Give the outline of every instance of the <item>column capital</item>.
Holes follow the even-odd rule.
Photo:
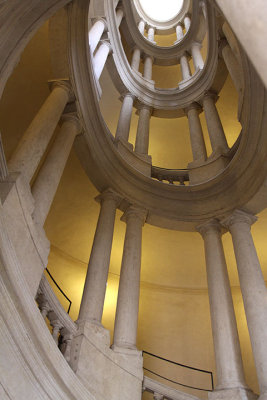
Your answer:
[[[48,83],[49,88],[51,92],[56,88],[60,87],[61,88],[66,91],[69,97],[68,102],[74,102],[75,100],[75,95],[73,91],[72,86],[69,79],[59,79],[57,80],[49,80]]]
[[[222,220],[221,219],[221,224],[225,227],[230,230],[231,226],[237,223],[241,223],[245,224],[249,227],[256,222],[258,218],[252,214],[246,212],[241,210],[235,210],[230,216],[226,217]]]
[[[149,111],[150,112],[150,116],[151,115],[153,111],[153,107],[152,107],[148,105],[143,103],[139,103],[138,105],[137,103],[137,110],[136,114],[139,115],[140,111],[143,109],[145,109]]]
[[[113,50],[110,42],[108,41],[110,40],[105,39],[101,39],[99,43],[102,45],[106,45],[107,46],[109,50],[109,54],[113,52]]]
[[[144,53],[143,56],[143,61],[145,62],[146,59],[149,58],[153,61],[151,62],[154,63],[154,57],[148,54]]]
[[[187,115],[189,111],[193,109],[197,111],[198,113],[198,114],[202,112],[202,107],[199,103],[195,102],[192,103],[184,109],[184,110]]]
[[[103,22],[104,26],[104,31],[105,33],[108,29],[108,27],[107,23],[106,18],[102,16],[101,18],[100,16],[98,17],[92,18],[91,20],[93,24],[92,27],[95,23],[99,22]]]
[[[80,122],[80,120],[77,114],[78,113],[72,112],[68,113],[64,113],[61,118],[60,123],[61,125],[61,127],[64,122],[73,122],[76,126],[77,131],[77,135],[81,133],[82,131],[82,126]]]
[[[95,198],[96,201],[100,203],[101,203],[106,200],[114,200],[116,204],[116,207],[118,207],[122,200],[122,197],[116,192],[113,189],[109,188],[105,190],[97,196]]]
[[[145,224],[148,212],[146,209],[141,208],[137,206],[132,205],[128,207],[121,218],[122,221],[127,223],[131,218],[137,219],[141,220],[143,226]]]
[[[154,400],[163,400],[164,398],[165,397],[161,394],[154,392],[153,397]]]
[[[119,100],[123,101],[125,99],[123,98],[129,97],[133,99],[134,101],[136,98],[136,97],[133,93],[129,92],[125,92],[127,93],[123,93],[119,98]]]
[[[211,219],[197,226],[196,227],[196,231],[197,231],[201,234],[203,238],[209,233],[213,233],[216,232],[220,234],[222,233],[222,226],[218,220],[216,219]]]
[[[214,100],[214,103],[216,103],[219,98],[218,94],[212,91],[207,91],[204,93],[203,100],[203,101],[210,98]]]

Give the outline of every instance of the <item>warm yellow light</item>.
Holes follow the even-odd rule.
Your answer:
[[[181,9],[183,4],[183,0],[140,0],[140,3],[145,13],[152,19],[156,21],[162,22],[167,21],[173,18],[178,14]]]

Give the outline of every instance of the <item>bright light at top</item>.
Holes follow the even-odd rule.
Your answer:
[[[173,18],[178,14],[181,9],[183,4],[183,0],[139,0],[142,7],[147,16],[156,21],[161,22],[167,21]]]

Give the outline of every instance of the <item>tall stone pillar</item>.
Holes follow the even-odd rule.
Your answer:
[[[237,328],[228,274],[221,238],[221,224],[216,220],[211,220],[197,227],[197,229],[201,234],[204,240],[208,287],[214,348],[216,364],[217,380],[216,391],[220,390],[225,391],[231,389],[247,389],[245,381],[243,366]],[[221,394],[218,398],[232,398],[229,393],[225,392],[225,397]]]
[[[135,98],[131,93],[127,93],[124,97],[120,113],[119,119],[115,136],[116,139],[123,139],[123,140],[128,142],[130,129],[131,121],[133,106],[134,98]]]
[[[113,190],[107,189],[95,199],[101,203],[101,207],[91,252],[82,298],[78,320],[92,322],[100,325],[102,318],[108,275],[113,237],[115,217],[117,207],[122,199]]]
[[[188,61],[187,56],[188,55],[184,54],[180,57],[180,62],[182,77],[183,80],[186,80],[190,78],[191,77],[191,73],[190,68]]]
[[[132,56],[131,67],[137,71],[139,71],[140,63],[141,53],[140,49],[136,47],[133,52]]]
[[[94,23],[90,30],[88,35],[89,37],[89,44],[91,52],[93,54],[105,30],[107,30],[107,25],[105,20],[101,18],[94,22]]]
[[[120,6],[116,11],[116,15],[117,27],[119,27],[124,16],[124,12],[122,8]]]
[[[195,71],[199,69],[203,69],[204,65],[204,63],[201,52],[202,44],[197,42],[193,42],[192,47],[191,45],[191,50],[193,62],[195,70]]]
[[[135,145],[135,152],[142,154],[148,154],[149,140],[149,133],[150,119],[152,110],[151,107],[143,104],[140,106],[139,113],[139,117],[137,131]]]
[[[241,71],[242,71],[241,67],[238,62],[237,59],[228,43],[225,39],[221,44],[221,51],[223,58],[228,70],[232,80],[238,92],[242,90],[243,85],[242,80],[242,75]]]
[[[251,225],[258,219],[255,216],[239,210],[235,210],[233,214],[224,220],[223,223],[229,230],[232,236],[233,243],[240,283],[252,347],[260,389],[260,399],[267,399],[267,349],[266,345],[267,341],[267,292],[259,261],[254,244],[250,229]]]
[[[32,188],[32,192],[35,202],[35,208],[33,214],[34,220],[42,226],[43,225],[48,214],[59,183],[67,161],[76,135],[82,130],[78,118],[74,115],[70,114],[70,115],[67,114],[62,117],[63,122],[60,130],[50,151],[47,156],[45,161],[40,170]]]
[[[145,26],[145,22],[144,20],[140,20],[138,26],[138,28],[141,34],[144,36]]]
[[[140,279],[141,257],[142,233],[142,227],[145,221],[147,213],[146,210],[132,206],[127,209],[122,218],[122,220],[126,222],[126,230],[123,253],[117,304],[114,332],[114,342],[113,347],[115,351],[118,348],[136,349],[136,343],[139,303]]]
[[[226,139],[225,135],[219,115],[215,103],[218,97],[217,95],[211,92],[209,92],[204,95],[203,102],[203,106],[205,114],[208,130],[210,140],[213,152],[216,152],[220,154],[226,153],[229,149]]]
[[[191,145],[193,157],[193,161],[200,160],[205,161],[207,157],[206,148],[204,140],[202,128],[201,123],[199,117],[199,113],[201,112],[201,108],[198,103],[192,103],[189,107],[185,109],[188,118],[190,135]]]
[[[109,42],[105,40],[103,40],[95,55],[93,59],[94,70],[96,78],[97,79],[99,80],[102,73],[109,54],[112,51],[111,46]]]
[[[184,37],[182,24],[181,23],[177,23],[179,24],[176,27],[176,31],[177,41],[181,41],[183,38]]]
[[[148,40],[152,42],[154,42],[155,28],[153,27],[149,27],[148,30]]]
[[[188,32],[191,24],[191,20],[189,16],[187,15],[186,17],[185,15],[184,22],[186,33]]]
[[[48,97],[24,134],[17,147],[8,164],[9,172],[20,172],[25,179],[29,183],[34,174],[52,136],[61,116],[66,105],[70,101],[75,99],[70,85],[67,81],[61,80],[63,81],[57,81],[52,84],[51,93]]]
[[[146,55],[144,59],[144,70],[143,74],[144,78],[150,80],[152,79],[152,75],[153,59],[151,56],[147,55]]]

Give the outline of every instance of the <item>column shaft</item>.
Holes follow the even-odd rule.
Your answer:
[[[203,102],[203,106],[205,114],[208,130],[210,140],[213,152],[225,153],[229,150],[228,146],[222,125],[216,106],[215,101],[215,96],[211,94],[208,94],[204,96]]]
[[[115,217],[118,200],[118,196],[113,191],[109,189],[99,196],[96,199],[101,202],[101,207],[91,252],[82,298],[79,315],[79,320],[92,321],[100,325],[102,318],[108,274],[113,237]]]
[[[234,214],[224,221],[225,225],[229,228],[232,237],[242,293],[246,315],[256,367],[261,394],[260,398],[267,398],[267,349],[266,345],[267,341],[267,292],[266,287],[258,258],[250,230],[250,225],[256,221],[256,217],[238,210],[233,213]]]
[[[221,238],[221,228],[219,223],[214,220],[202,225],[198,228],[204,239],[207,274],[210,307],[215,357],[216,361],[217,383],[216,390],[242,387],[246,389],[243,366],[237,328],[228,274]]]
[[[193,62],[195,70],[195,71],[199,69],[203,69],[204,65],[204,62],[200,51],[202,46],[200,43],[194,42],[192,45],[191,50]]]
[[[70,99],[71,94],[70,87],[68,83],[63,82],[58,84],[56,82],[52,87],[52,91],[24,134],[8,165],[10,172],[21,172],[24,176],[27,182],[29,182],[33,176],[44,153],[57,125],[64,109],[67,103]]]
[[[193,157],[193,160],[201,160],[205,161],[207,157],[206,148],[204,140],[202,128],[201,123],[199,117],[199,113],[200,109],[198,105],[194,104],[186,110],[188,118],[190,135],[191,145]]]
[[[176,31],[177,39],[178,41],[182,40],[184,36],[183,31],[182,25],[179,23],[176,27]]]
[[[125,213],[123,218],[126,222],[126,230],[123,253],[119,287],[115,322],[114,333],[114,347],[118,347],[134,349],[136,348],[136,343],[138,316],[139,304],[140,279],[141,257],[142,231],[142,227],[144,223],[146,212],[141,210],[130,207]]]
[[[143,74],[144,78],[151,80],[152,78],[152,72],[153,62],[153,58],[150,56],[146,56],[144,60],[144,70]]]
[[[117,27],[119,27],[124,16],[124,13],[122,8],[118,8],[116,11],[116,17],[117,23]]]
[[[155,31],[154,27],[149,27],[148,32],[148,40],[153,42],[154,41],[154,37]]]
[[[151,112],[151,108],[148,106],[141,106],[140,110],[139,111],[139,117],[137,131],[135,145],[135,152],[143,154],[148,154],[149,140],[149,131]]]
[[[95,50],[102,36],[102,35],[106,28],[106,23],[103,19],[99,19],[94,23],[89,32],[89,43],[92,54]]]
[[[237,91],[241,91],[243,86],[242,84],[241,67],[238,62],[229,44],[225,44],[222,50],[222,55],[233,82],[237,90]]]
[[[93,60],[94,69],[96,78],[99,79],[101,75],[103,70],[109,54],[111,50],[110,44],[106,41],[103,41],[96,53]]]
[[[141,52],[139,48],[135,48],[132,55],[131,67],[137,71],[139,71],[140,64]]]
[[[184,18],[184,22],[186,33],[188,32],[191,24],[191,20],[189,16],[187,16]]]
[[[120,138],[126,141],[128,141],[129,137],[132,113],[133,108],[134,96],[133,96],[129,93],[127,94],[126,94],[123,100],[121,109],[117,128],[115,137],[116,139]]]
[[[76,135],[80,132],[80,125],[76,117],[66,117],[66,120],[64,121],[52,147],[36,179],[32,188],[32,192],[35,202],[35,208],[33,214],[34,220],[41,225],[43,225],[48,214],[59,183]]]
[[[180,63],[182,75],[182,79],[185,80],[190,78],[191,77],[191,73],[189,64],[186,55],[182,55],[180,59]]]
[[[142,20],[140,20],[138,26],[138,28],[141,34],[144,35],[145,27],[145,22]]]

